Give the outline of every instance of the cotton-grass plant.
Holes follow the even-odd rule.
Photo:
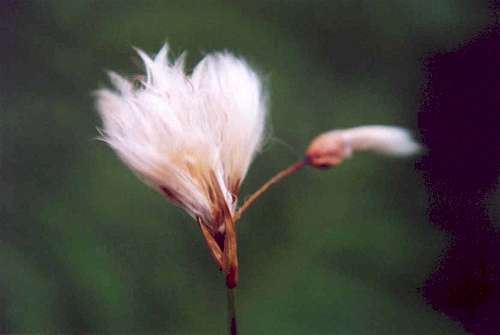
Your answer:
[[[162,194],[173,204],[185,210],[198,224],[214,262],[224,274],[228,295],[228,332],[236,335],[236,321],[234,301],[234,289],[238,282],[237,240],[235,223],[249,206],[274,183],[307,165],[319,168],[325,168],[338,165],[355,151],[368,150],[390,155],[402,156],[414,153],[419,148],[407,131],[398,127],[368,126],[327,132],[314,139],[306,151],[304,158],[279,172],[265,183],[238,208],[238,198],[240,186],[255,155],[261,147],[265,130],[267,94],[258,75],[244,60],[226,52],[209,54],[196,66],[189,76],[184,70],[184,55],[172,62],[168,56],[168,46],[166,45],[152,58],[142,51],[136,50],[144,63],[146,74],[129,80],[113,72],[108,73],[114,88],[97,90],[97,108],[102,120],[101,138],[111,146],[121,160],[147,184]]]

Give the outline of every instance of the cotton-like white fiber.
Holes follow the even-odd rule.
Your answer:
[[[146,77],[138,86],[115,73],[108,73],[115,90],[102,89],[97,92],[97,108],[103,122],[102,137],[115,151],[122,161],[151,186],[169,196],[170,200],[194,217],[199,217],[213,229],[217,229],[217,212],[221,199],[232,213],[236,207],[235,198],[256,151],[260,148],[263,136],[266,113],[265,95],[259,77],[243,60],[228,53],[209,54],[197,65],[190,76],[184,72],[182,56],[172,63],[168,57],[168,46],[165,45],[153,59],[140,50],[136,50],[145,65]]]

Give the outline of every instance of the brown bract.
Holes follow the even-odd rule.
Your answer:
[[[213,222],[204,222],[200,216],[196,218],[211,255],[218,268],[224,272],[226,277],[226,287],[233,288],[237,285],[238,279],[238,267],[236,231],[234,221],[216,177],[213,172],[208,176],[198,176],[199,171],[191,168],[188,168],[190,173],[200,184],[202,190],[210,201],[212,210],[211,216]],[[168,197],[171,202],[176,203],[180,202],[174,191],[162,186],[163,193]]]
[[[200,218],[197,218],[198,223],[212,257],[219,269],[224,272],[226,280],[226,286],[229,288],[233,288],[237,285],[238,279],[238,269],[237,244],[235,224],[229,212],[226,213],[230,215],[224,215],[224,233],[210,231]]]
[[[228,207],[224,196],[213,173],[206,181],[210,181],[204,185],[208,196],[213,205],[213,211],[212,215],[214,222],[205,223],[200,217],[196,218],[206,242],[208,248],[216,265],[224,272],[226,279],[226,287],[233,288],[237,285],[238,279],[238,269],[237,242],[236,231],[234,221],[231,212]]]

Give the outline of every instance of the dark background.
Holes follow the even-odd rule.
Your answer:
[[[244,57],[264,74],[270,90],[270,135],[266,147],[253,164],[242,191],[243,198],[276,171],[299,158],[312,137],[327,129],[369,124],[393,124],[411,128],[428,149],[422,157],[396,160],[362,153],[331,172],[306,169],[273,188],[252,207],[238,225],[241,278],[237,296],[241,334],[465,334],[496,334],[499,327],[500,239],[498,234],[500,194],[496,191],[500,154],[500,40],[496,22],[497,6],[487,1],[141,1],[0,1],[0,333],[64,332],[220,334],[225,329],[225,297],[223,280],[212,263],[193,220],[138,181],[102,142],[96,141],[98,122],[91,91],[108,84],[105,71],[111,69],[127,74],[142,72],[131,46],[154,53],[168,40],[175,56],[187,49],[189,69],[211,50],[226,49]]]

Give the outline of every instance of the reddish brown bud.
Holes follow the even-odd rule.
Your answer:
[[[310,165],[320,168],[327,168],[338,165],[345,159],[350,157],[352,150],[350,144],[345,140],[340,132],[334,130],[321,134],[314,139],[306,150],[306,157]]]

